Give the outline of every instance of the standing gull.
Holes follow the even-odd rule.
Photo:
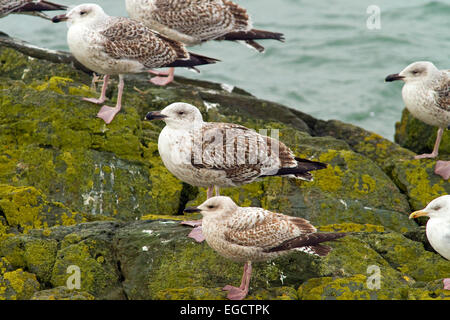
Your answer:
[[[245,263],[243,275],[240,287],[228,285],[222,289],[228,291],[228,298],[234,300],[241,300],[248,294],[253,262],[267,261],[296,250],[319,256],[325,256],[331,251],[330,247],[320,244],[326,241],[331,241],[343,237],[346,233],[316,233],[317,229],[305,219],[272,212],[258,207],[239,207],[228,197],[212,197],[198,207],[185,208],[185,212],[200,212],[203,216],[203,233],[208,244],[221,255],[234,261]]]
[[[416,159],[437,157],[440,144],[444,130],[450,126],[450,72],[447,70],[440,70],[435,67],[433,63],[425,61],[419,61],[411,64],[398,74],[392,74],[386,77],[385,81],[389,82],[399,80],[403,80],[405,83],[402,90],[402,96],[406,107],[414,117],[429,125],[438,127],[437,137],[435,143],[434,148],[431,154],[424,154],[416,156]]]
[[[226,123],[204,122],[200,111],[195,107],[186,103],[173,103],[161,111],[149,112],[146,117],[147,120],[163,120],[166,124],[159,136],[158,145],[159,153],[166,168],[179,179],[194,186],[207,188],[207,198],[212,197],[214,186],[218,196],[220,187],[234,187],[250,183],[261,177],[272,176],[283,176],[311,181],[313,177],[309,171],[327,168],[325,164],[296,157],[292,151],[280,141],[260,134],[241,125]],[[190,236],[199,241],[204,240],[197,227]],[[200,222],[192,225],[199,226]]]
[[[261,52],[265,51],[263,47],[254,40],[272,39],[284,42],[284,34],[261,30],[253,29],[251,20],[246,10],[233,2],[226,0],[126,0],[126,8],[130,17],[142,22],[152,29],[174,40],[182,42],[188,46],[197,45],[207,41],[215,40],[243,41],[248,45]],[[169,80],[173,78],[174,71],[172,67],[168,73],[154,73],[158,75],[167,75]]]
[[[105,75],[100,99],[84,98],[84,100],[98,104],[103,104],[106,99],[106,89],[110,75],[119,75],[119,79],[117,103],[115,107],[103,106],[97,116],[103,119],[108,125],[120,110],[124,84],[124,74],[138,73],[145,72],[152,68],[167,67],[185,67],[192,68],[197,65],[215,63],[217,60],[190,53],[185,48],[183,44],[169,39],[154,32],[141,23],[128,18],[108,16],[101,7],[95,4],[82,4],[70,10],[67,14],[54,17],[53,22],[68,21],[69,26],[67,37],[68,44],[72,53],[80,63],[99,74]]]
[[[41,1],[29,0],[0,0],[0,18],[4,17],[10,14],[26,14],[38,16],[46,19],[50,20],[52,19],[41,11],[67,10],[67,6],[57,4],[42,0]]]
[[[435,199],[428,204],[424,209],[414,212],[410,215],[410,219],[422,216],[427,216],[430,218],[427,223],[426,228],[426,234],[431,246],[442,256],[448,260],[450,260],[450,195],[445,195]],[[450,290],[450,278],[444,279],[444,289]]]

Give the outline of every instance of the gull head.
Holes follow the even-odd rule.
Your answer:
[[[409,217],[410,219],[419,217],[423,216],[427,216],[431,218],[438,218],[448,220],[450,220],[450,195],[445,195],[432,200],[424,209],[417,211],[413,212]]]
[[[424,81],[431,79],[433,79],[440,74],[440,71],[435,67],[433,63],[426,61],[419,61],[413,63],[409,65],[399,73],[395,74],[388,75],[385,79],[386,82],[390,82],[398,80],[402,80],[407,83],[409,82]]]
[[[93,22],[99,19],[101,19],[107,16],[103,9],[99,5],[95,4],[82,4],[73,8],[67,13],[63,15],[59,15],[52,18],[52,21],[55,23],[63,21],[67,21],[71,25],[79,23],[84,23]]]
[[[190,127],[203,123],[203,119],[201,113],[195,106],[185,103],[178,102],[180,103],[174,103],[159,111],[150,112],[147,114],[145,119],[150,121],[153,120],[162,120],[170,127],[176,129]]]
[[[184,211],[188,213],[193,213],[197,212],[202,214],[203,216],[212,215],[219,215],[223,216],[229,215],[235,212],[238,208],[238,207],[231,198],[224,196],[217,196],[211,198],[207,200],[199,206],[195,207],[187,207]]]

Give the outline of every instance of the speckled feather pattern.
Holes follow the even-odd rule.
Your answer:
[[[297,167],[297,162],[292,151],[281,142],[259,134],[254,131],[239,125],[227,123],[203,123],[200,128],[187,129],[181,128],[173,129],[166,126],[161,132],[158,144],[161,157],[166,167],[179,179],[195,186],[206,187],[213,185],[221,187],[231,187],[249,183],[264,175],[274,175],[281,167]],[[279,152],[272,152],[278,145]]]
[[[111,17],[108,21],[108,25],[100,34],[105,38],[104,47],[107,54],[116,59],[134,59],[142,63],[145,68],[154,68],[167,65],[179,59],[188,59],[189,55],[182,44],[164,37],[158,34],[153,32],[143,24],[126,18],[118,17]]]
[[[78,60],[87,67],[99,73],[112,75],[134,73],[142,72],[152,68],[163,67],[177,60],[189,59],[189,54],[186,50],[183,44],[166,38],[154,32],[141,23],[127,18],[106,16],[105,18],[92,24],[84,25],[74,25],[69,29],[68,36],[68,43],[71,51]]]
[[[168,36],[169,37],[185,43],[191,45],[218,38],[230,32],[243,31],[247,31],[251,29],[252,25],[248,14],[245,9],[230,1],[224,0],[126,0],[127,10],[130,16],[135,19],[143,22],[151,28]]]
[[[33,2],[37,3],[40,1],[26,0],[0,0],[0,18],[8,15],[8,14],[20,11],[21,8],[29,3]]]
[[[438,76],[432,79],[422,82],[405,83],[402,90],[402,95],[406,106],[413,116],[430,125],[446,128],[450,125],[450,74],[446,71],[441,71]]]
[[[202,223],[202,231],[208,244],[221,255],[234,261],[240,262],[253,261],[255,262],[269,260],[277,257],[290,251],[291,250],[273,252],[268,252],[268,249],[276,247],[288,240],[304,236],[316,232],[316,228],[310,224],[307,220],[300,218],[287,216],[282,214],[272,212],[261,208],[249,207],[238,207],[235,211],[229,214],[225,213],[204,216]],[[299,250],[311,254],[316,254],[312,246],[297,248],[292,250]]]

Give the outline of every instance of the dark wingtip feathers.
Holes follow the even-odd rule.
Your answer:
[[[312,233],[308,234],[305,234],[295,238],[287,240],[275,247],[265,250],[265,252],[275,252],[289,250],[297,248],[307,247],[311,250],[316,254],[320,256],[327,255],[331,250],[329,246],[320,245],[320,243],[329,241],[333,241],[343,237],[347,235],[346,233]]]

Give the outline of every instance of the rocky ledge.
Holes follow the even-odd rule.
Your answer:
[[[224,85],[180,78],[166,88],[151,86],[144,77],[127,77],[123,109],[109,126],[97,117],[98,106],[79,100],[83,96],[97,97],[98,93],[92,89],[90,75],[67,64],[37,59],[4,46],[0,48],[0,270],[0,299],[224,299],[223,285],[239,283],[243,266],[221,258],[206,243],[198,244],[186,237],[190,230],[179,224],[184,206],[199,204],[205,199],[205,191],[182,183],[165,169],[158,154],[157,139],[163,124],[142,121],[148,111],[159,110],[171,103],[181,101],[198,106],[207,121],[233,122],[257,129],[279,130],[280,139],[300,156],[328,163],[328,168],[314,173],[314,182],[309,182],[273,177],[239,188],[222,190],[242,206],[257,206],[308,219],[322,231],[346,231],[350,235],[331,244],[334,250],[323,259],[296,252],[270,262],[256,264],[248,299],[450,299],[450,291],[443,291],[441,279],[450,275],[450,263],[433,251],[427,242],[423,227],[408,219],[409,212],[422,208],[431,200],[450,191],[450,183],[433,173],[436,160],[413,160],[414,153],[429,150],[436,130],[411,119],[406,111],[397,127],[396,144],[376,134],[353,125],[334,120],[324,121],[275,103],[258,99],[243,90]],[[441,158],[448,160],[450,153],[450,137],[447,132],[441,148]],[[111,85],[107,97],[115,99],[115,86]]]

